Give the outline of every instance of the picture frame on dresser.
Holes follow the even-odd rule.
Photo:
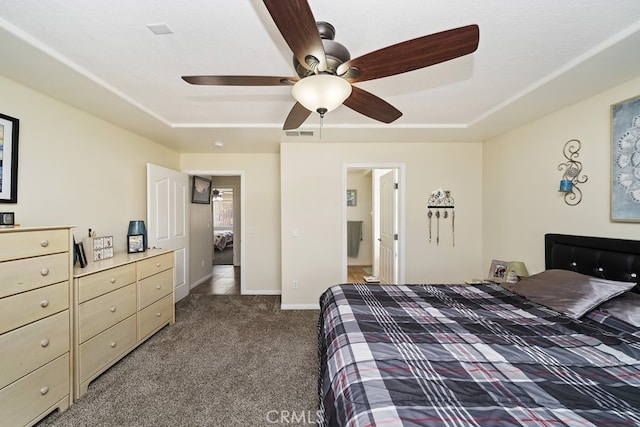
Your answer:
[[[18,152],[19,119],[2,114],[0,114],[0,203],[17,203]]]
[[[611,146],[612,150],[611,185],[611,208],[610,217],[612,222],[640,222],[640,178],[637,173],[637,162],[640,155],[640,95],[611,105]]]
[[[144,252],[144,234],[137,234],[135,235],[127,235],[127,241],[128,253],[137,253]]]

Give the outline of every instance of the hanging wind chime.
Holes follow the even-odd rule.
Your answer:
[[[429,241],[431,244],[432,240],[432,224],[435,216],[436,245],[439,245],[440,237],[440,219],[447,220],[451,215],[451,223],[452,245],[455,246],[455,211],[454,207],[455,201],[451,196],[448,190],[437,189],[431,193],[428,199],[427,210]]]

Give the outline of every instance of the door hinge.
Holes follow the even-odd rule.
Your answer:
[[[396,191],[399,187],[398,183],[396,181],[395,186]]]
[[[397,241],[398,239],[398,234],[394,234],[394,240]]]

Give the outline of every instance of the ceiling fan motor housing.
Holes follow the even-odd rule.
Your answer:
[[[335,28],[329,23],[320,21],[316,23],[325,52],[327,64],[327,69],[325,73],[336,75],[337,68],[343,63],[351,59],[349,51],[341,44],[333,40],[335,36]],[[301,65],[294,55],[293,58],[293,65],[296,72],[301,79],[315,73],[307,69]],[[313,66],[318,63],[316,58],[310,57],[308,62]]]

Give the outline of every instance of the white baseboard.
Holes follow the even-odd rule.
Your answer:
[[[210,274],[202,278],[196,282],[191,284],[190,287],[191,290],[200,284],[208,281],[212,279],[213,274]]]
[[[241,294],[244,295],[281,295],[281,290],[241,290]]]
[[[281,309],[284,310],[318,310],[319,308],[319,304],[281,304]]]

